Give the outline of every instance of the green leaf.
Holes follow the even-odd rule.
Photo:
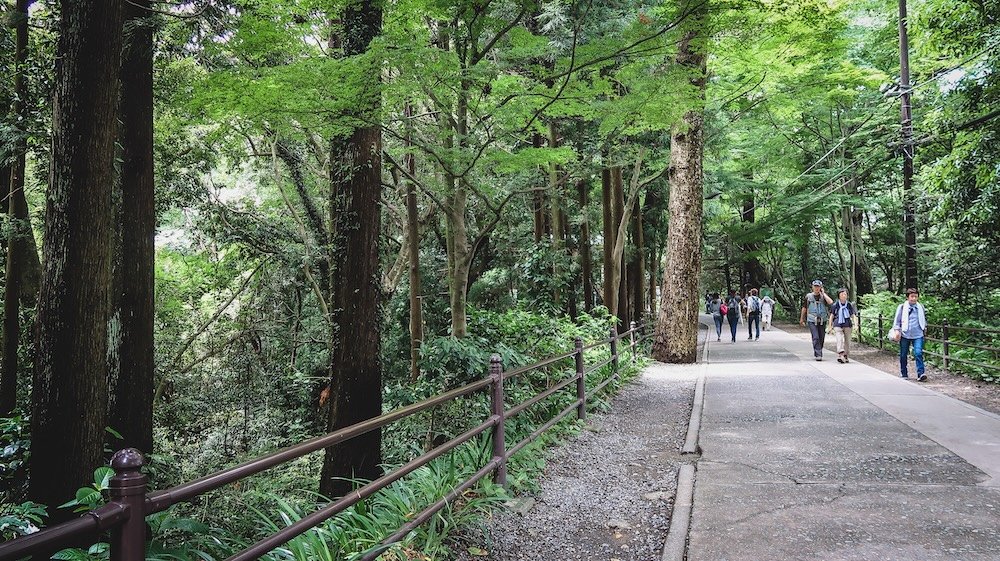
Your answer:
[[[115,474],[114,470],[106,466],[97,468],[94,472],[94,480],[95,488],[99,490],[107,489],[110,480]]]

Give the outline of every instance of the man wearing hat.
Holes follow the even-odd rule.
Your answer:
[[[825,336],[824,324],[829,315],[829,305],[833,304],[833,299],[827,295],[820,280],[813,280],[812,285],[812,292],[806,295],[804,304],[800,314],[800,325],[808,325],[811,334],[815,361],[822,361]]]

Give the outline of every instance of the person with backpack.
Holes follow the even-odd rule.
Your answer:
[[[899,342],[900,370],[902,379],[908,378],[907,362],[910,347],[912,346],[914,359],[916,364],[917,382],[927,382],[923,357],[923,348],[927,324],[924,306],[918,302],[919,293],[916,288],[910,288],[906,290],[907,300],[898,306],[896,311],[892,330],[890,334],[892,339]]]
[[[721,341],[721,336],[723,320],[726,311],[728,311],[725,304],[718,293],[712,293],[708,308],[713,318],[717,335],[717,341]]]
[[[758,289],[755,288],[750,290],[749,296],[746,303],[747,309],[748,340],[759,340],[761,323],[760,321],[762,308],[762,302],[758,295]],[[753,330],[756,325],[756,336]]]
[[[822,361],[825,338],[824,326],[829,316],[829,305],[834,302],[825,292],[822,281],[817,279],[812,282],[812,292],[806,295],[804,303],[800,313],[800,325],[804,326],[808,325],[811,335],[815,361]]]
[[[768,294],[761,299],[761,315],[762,329],[766,331],[769,329],[771,322],[775,302]]]
[[[730,327],[732,339],[732,342],[735,343],[737,334],[737,326],[741,318],[741,307],[743,303],[743,300],[736,291],[731,291],[728,299],[726,303],[727,309],[726,317]]]
[[[836,335],[836,340],[838,356],[837,361],[841,363],[849,363],[849,356],[850,338],[856,311],[854,304],[848,301],[848,291],[845,287],[838,290],[838,298],[830,308],[830,315],[829,322],[832,330]]]

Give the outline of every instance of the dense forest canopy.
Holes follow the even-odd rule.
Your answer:
[[[494,351],[511,367],[569,348],[575,335],[596,336],[659,316],[656,356],[681,362],[693,360],[697,315],[704,293],[765,288],[793,315],[812,278],[848,288],[855,297],[907,289],[904,211],[913,206],[917,282],[955,321],[984,322],[1000,308],[994,264],[1000,260],[1000,78],[1000,4],[994,0],[908,0],[909,84],[900,82],[899,0],[501,0],[194,0],[186,2],[3,0],[0,14],[0,190],[3,194],[4,316],[0,413],[4,420],[0,477],[5,508],[32,500],[47,506],[53,520],[111,450],[133,445],[150,454],[154,485],[168,485],[363,419],[482,376]],[[263,486],[276,490],[316,488],[331,496],[345,491],[343,476],[369,477],[454,428],[454,410],[414,427],[333,449]],[[901,134],[901,97],[912,97],[912,139]],[[902,189],[905,152],[912,153],[913,187]],[[66,432],[64,419],[78,415],[85,420]]]

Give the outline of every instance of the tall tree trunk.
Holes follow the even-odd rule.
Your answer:
[[[617,316],[620,332],[628,329],[630,319],[629,314],[629,301],[628,270],[624,255],[628,253],[626,242],[624,254],[616,257],[613,267],[612,275],[617,277],[615,283],[618,288],[613,315]],[[612,169],[612,190],[615,227],[622,233],[628,231],[620,229],[625,213],[625,202],[623,172],[622,166],[617,166]],[[618,240],[616,234],[616,245]]]
[[[741,245],[742,263],[741,270],[742,278],[741,290],[745,293],[752,288],[759,288],[769,282],[767,273],[756,254],[760,247],[758,243],[752,242],[747,242]],[[755,223],[755,216],[756,204],[754,191],[751,189],[744,200],[741,215],[741,220],[744,224],[751,225]],[[748,181],[752,179],[748,177]]]
[[[420,356],[420,349],[423,338],[423,326],[421,296],[420,255],[420,227],[417,200],[416,185],[412,180],[407,180],[406,189],[407,229],[409,285],[409,302],[410,308],[409,321],[410,343],[410,373],[411,381],[415,381],[419,378],[420,372],[419,362]],[[415,177],[416,173],[415,158],[411,150],[405,155],[404,164],[410,176]],[[408,122],[406,136],[406,142],[407,146],[412,146],[412,127],[408,124],[412,116],[412,106],[408,103],[405,108],[405,112]]]
[[[630,262],[629,281],[630,279],[631,307],[630,316],[633,321],[639,322],[645,313],[644,301],[646,294],[644,287],[645,277],[645,255],[646,251],[644,239],[642,209],[637,202],[632,218],[632,233],[635,251]]]
[[[696,103],[684,116],[682,122],[675,126],[671,134],[669,214],[667,249],[667,264],[663,284],[662,304],[653,345],[653,355],[658,360],[670,363],[692,363],[697,357],[698,318],[701,300],[698,296],[702,254],[703,175],[702,171],[706,60],[706,36],[704,28],[707,16],[706,3],[696,7],[684,25],[683,37],[677,55],[677,63],[691,72],[691,84],[699,91]]]
[[[15,60],[13,116],[17,127],[17,133],[14,145],[14,160],[12,166],[0,168],[0,173],[3,177],[0,192],[5,197],[9,228],[6,243],[8,250],[5,279],[3,339],[3,359],[0,365],[0,416],[9,415],[16,406],[16,390],[18,375],[18,351],[20,343],[20,302],[31,306],[36,302],[40,277],[40,264],[24,192],[27,144],[26,139],[28,133],[25,127],[28,120],[26,74],[28,35],[28,9],[33,0],[18,0],[13,17],[15,32]]]
[[[614,221],[613,198],[613,191],[611,175],[611,169],[606,167],[602,171],[602,191],[603,259],[603,303],[611,315],[615,314],[617,291],[614,287],[613,280],[614,275],[613,266],[613,251],[617,229],[617,225]]]
[[[381,217],[381,129],[377,123],[355,129],[343,143],[339,161],[333,161],[331,191],[339,194],[336,219],[337,289],[336,356],[331,374],[331,404],[327,429],[334,431],[379,415],[382,411],[382,373],[380,360],[381,322],[379,316],[381,289],[379,262],[379,241]],[[320,492],[329,497],[346,494],[353,485],[343,478],[373,479],[381,474],[381,430],[374,430],[326,450],[320,484]],[[381,30],[382,14],[380,5],[371,0],[347,4],[342,13],[344,56],[362,55]],[[370,81],[366,97],[358,100],[365,122],[376,122],[380,103],[380,68],[377,60],[370,60],[372,67],[366,75]]]
[[[120,340],[118,377],[110,392],[109,423],[123,438],[115,447],[134,447],[145,452],[153,451],[152,410],[154,359],[153,329],[154,317],[154,263],[155,209],[153,163],[153,25],[150,0],[131,0],[126,4],[125,43],[121,71],[121,145],[123,150],[120,181],[122,190],[121,259],[121,308],[116,310],[120,328]]]
[[[565,233],[563,229],[562,206],[563,202],[559,186],[558,167],[555,163],[549,162],[548,167],[548,196],[550,208],[550,221],[552,236],[551,242],[553,261],[552,269],[553,283],[553,303],[556,308],[560,307],[562,303],[563,292],[561,284],[562,273],[561,268],[562,255],[565,241]],[[550,122],[548,126],[548,147],[554,149],[558,147],[558,131],[554,122]]]
[[[451,329],[453,337],[464,338],[467,334],[467,298],[471,266],[474,255],[472,243],[470,242],[466,218],[469,190],[466,177],[455,177],[449,170],[447,172],[451,195],[448,201],[449,207],[445,212],[448,225],[450,274],[449,279],[449,290],[452,325]],[[467,146],[468,120],[468,109],[471,81],[467,79],[461,79],[457,98],[454,137],[459,149],[463,149]]]
[[[532,195],[533,225],[533,230],[534,240],[536,244],[540,243],[544,234],[545,226],[545,196],[544,192],[540,190],[535,190]],[[532,134],[532,147],[537,149],[542,147],[542,139],[540,134],[536,132]]]
[[[121,53],[122,0],[64,2],[61,8],[56,80],[54,89],[52,150],[44,240],[45,261],[37,315],[36,359],[32,392],[32,446],[29,495],[32,500],[49,506],[55,520],[66,517],[55,507],[73,497],[76,489],[92,481],[94,468],[102,463],[107,409],[107,333],[111,246],[111,196]]]
[[[584,301],[584,309],[588,314],[592,311],[594,302],[593,265],[589,221],[589,183],[585,180],[580,180],[577,184],[578,198],[581,209],[580,237],[579,244],[580,249],[579,256],[581,264]]]

